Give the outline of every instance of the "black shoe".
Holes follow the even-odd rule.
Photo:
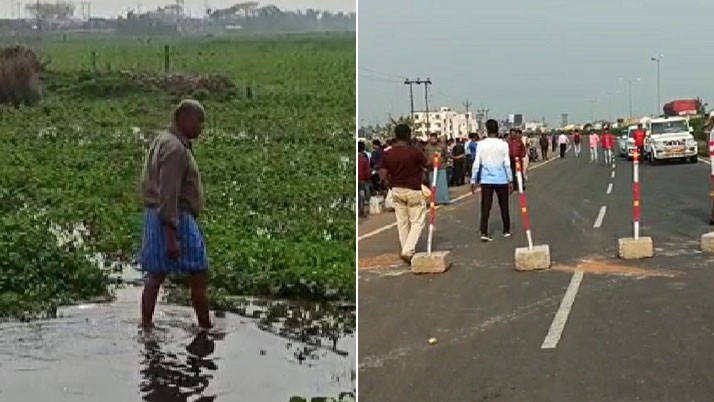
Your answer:
[[[481,235],[480,240],[485,243],[493,241],[493,238],[489,235]]]
[[[409,265],[411,265],[412,257],[414,256],[410,256],[402,255],[400,253],[400,259],[401,259]]]
[[[711,220],[710,218],[709,225],[710,225],[714,226],[714,218],[712,218]]]

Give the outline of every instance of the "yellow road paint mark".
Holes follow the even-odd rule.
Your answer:
[[[406,265],[406,263],[402,261],[398,254],[394,253],[389,253],[372,257],[358,258],[358,270],[364,270],[395,267],[403,265]]]
[[[606,261],[586,260],[574,267],[556,264],[550,269],[557,271],[571,272],[578,271],[582,271],[586,273],[602,275],[612,275],[641,277],[664,277],[671,278],[683,274],[679,271],[655,269],[646,269],[635,267],[616,264],[612,261]]]

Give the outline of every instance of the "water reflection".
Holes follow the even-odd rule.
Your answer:
[[[211,357],[215,350],[215,339],[222,339],[222,335],[199,332],[185,348],[186,353],[175,353],[163,351],[160,345],[161,341],[155,333],[148,333],[141,336],[144,348],[140,357],[140,368],[141,380],[139,388],[144,401],[151,402],[212,402],[216,399],[216,395],[204,395],[204,391],[208,388],[210,382],[214,377],[214,373],[217,369],[217,365]]]

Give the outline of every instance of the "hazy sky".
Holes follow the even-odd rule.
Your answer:
[[[433,93],[429,105],[463,108],[460,103],[467,98],[473,103],[472,109],[482,107],[490,108],[489,116],[504,117],[510,113],[523,113],[527,119],[540,119],[543,115],[550,124],[560,124],[560,113],[569,113],[571,122],[590,120],[591,114],[603,118],[629,116],[628,85],[618,78],[642,78],[632,86],[634,114],[653,114],[657,105],[656,63],[649,58],[664,54],[661,64],[662,103],[678,98],[701,97],[714,106],[714,46],[709,42],[713,30],[714,0],[439,0],[360,0],[358,17],[359,41],[359,119],[367,124],[386,121],[389,112],[394,116],[409,113],[408,87],[397,76],[431,78]],[[415,91],[415,108],[424,109],[423,86]]]
[[[174,4],[174,0],[90,0],[92,5],[92,15],[113,17],[120,13],[126,13],[128,8],[136,9],[140,3],[143,11],[170,4]],[[271,1],[258,1],[262,5],[273,4],[281,8],[294,10],[310,8],[333,11],[356,11],[355,0],[275,0]],[[194,15],[203,15],[206,3],[210,8],[223,8],[245,1],[243,0],[184,0],[185,7]],[[18,0],[0,0],[0,18],[15,18],[16,9],[10,4],[17,4]],[[80,4],[82,0],[68,0],[75,3],[77,8],[77,14],[81,9]],[[22,4],[30,2],[30,0],[19,0]]]

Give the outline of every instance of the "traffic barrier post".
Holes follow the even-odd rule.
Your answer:
[[[710,225],[714,225],[714,130],[711,130],[709,137],[709,152],[711,173],[711,177],[712,191],[710,194],[712,198],[712,209],[710,217]],[[708,253],[714,253],[714,232],[710,232],[702,235],[700,242],[702,251]]]
[[[441,155],[436,153],[433,160],[433,174],[431,182],[430,217],[427,244],[427,253],[418,253],[413,256],[411,260],[411,271],[416,274],[442,273],[449,269],[451,265],[450,252],[446,251],[432,252],[432,245],[435,228],[436,216],[437,187],[439,170],[441,163]]]
[[[640,196],[639,173],[639,150],[634,150],[633,169],[633,223],[634,239],[639,239],[639,235],[640,211]]]
[[[528,243],[528,247],[516,248],[515,253],[515,268],[519,271],[528,271],[548,269],[551,265],[550,250],[549,245],[542,245],[534,246],[533,244],[531,228],[526,199],[523,189],[523,166],[521,158],[515,158],[516,168],[516,178],[518,185],[519,198],[524,227]]]
[[[527,206],[526,196],[523,190],[523,181],[522,162],[520,158],[516,158],[516,171],[518,187],[520,207],[525,231],[528,243],[529,250],[533,250],[533,245],[531,229]]]
[[[711,134],[710,132],[709,145],[709,154],[710,160],[711,178],[712,190],[711,194],[712,200],[712,211],[710,219],[710,224],[714,224],[714,138],[713,133],[714,135],[714,131],[713,129]]]
[[[618,256],[623,259],[640,259],[653,257],[654,253],[653,241],[651,237],[640,237],[640,224],[641,216],[640,212],[641,198],[639,175],[639,158],[640,156],[639,149],[635,149],[633,156],[633,237],[629,238],[622,238],[618,239]]]
[[[435,153],[433,160],[433,172],[431,186],[430,218],[429,226],[428,230],[427,249],[427,253],[431,256],[432,250],[433,233],[435,228],[436,215],[437,185],[438,170],[439,170],[441,161],[439,153]]]

